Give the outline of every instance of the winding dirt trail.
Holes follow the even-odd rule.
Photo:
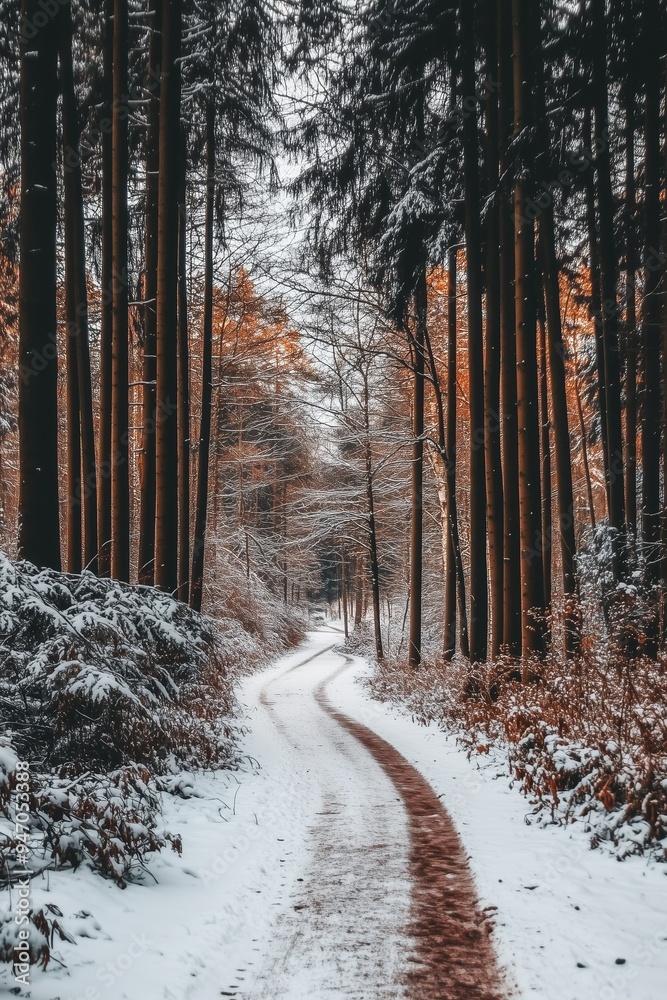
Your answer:
[[[298,759],[319,801],[309,833],[310,856],[306,867],[280,910],[271,950],[252,986],[241,994],[245,1000],[500,1000],[506,995],[461,843],[451,821],[428,782],[390,745],[366,727],[342,714],[327,699],[327,685],[349,666],[347,658],[327,647],[266,683],[258,700]]]

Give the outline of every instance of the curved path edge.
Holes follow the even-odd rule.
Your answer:
[[[408,816],[410,835],[410,865],[413,882],[412,915],[408,933],[415,942],[407,982],[409,994],[415,1000],[500,1000],[508,996],[491,944],[485,914],[481,911],[464,849],[452,821],[429,783],[395,748],[370,729],[349,717],[330,703],[326,692],[327,686],[352,665],[352,659],[346,656],[346,662],[318,685],[314,693],[320,708],[349,732],[368,750],[390,779],[400,794]]]

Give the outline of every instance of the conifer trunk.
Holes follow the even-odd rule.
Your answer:
[[[190,410],[188,317],[186,255],[186,152],[184,141],[182,147],[178,233],[178,444],[179,534],[178,559],[178,598],[185,603],[189,602],[190,579]]]
[[[457,360],[457,251],[454,247],[449,249],[448,258],[447,348],[446,393],[446,415],[444,431],[445,436],[447,465],[445,473],[449,480],[449,488],[447,492],[447,514],[448,522],[446,539],[444,625],[444,643],[443,652],[445,661],[450,661],[456,652],[456,626],[457,578],[456,555],[452,525],[458,523],[456,504],[456,449],[457,389],[456,382]]]
[[[130,520],[129,497],[129,434],[128,341],[129,335],[128,312],[128,210],[127,198],[128,178],[128,15],[127,0],[114,0],[113,68],[112,157],[112,390],[111,453],[111,576],[118,580],[129,581],[129,542]]]
[[[487,508],[484,443],[485,435],[483,313],[482,306],[482,255],[480,213],[480,189],[477,144],[477,111],[473,102],[463,123],[463,140],[468,328],[468,349],[470,424],[470,605],[469,629],[470,659],[472,664],[485,662],[487,654],[488,606],[486,544]],[[462,91],[466,96],[476,93],[474,4],[468,0],[462,0],[460,8],[462,73]]]
[[[21,192],[19,294],[19,513],[18,548],[20,557],[39,565],[59,570],[61,566],[58,487],[56,297],[56,182],[57,56],[56,35],[50,23],[38,28],[34,22],[41,9],[37,0],[21,0],[21,23],[35,26],[29,39],[23,32],[20,49]]]
[[[556,251],[556,241],[553,205],[549,203],[543,207],[539,222],[539,242],[546,325],[546,344],[542,346],[544,371],[542,424],[548,420],[546,370],[549,374],[553,421],[556,473],[558,523],[564,603],[565,651],[569,657],[579,649],[580,629],[576,569],[576,546],[571,458],[572,458],[568,412],[565,358],[560,301],[559,267]],[[537,67],[538,130],[540,151],[546,154],[550,147],[545,91],[544,67],[540,57]],[[550,602],[550,595],[545,582],[545,601]],[[554,542],[550,536],[550,548]],[[547,443],[543,447],[546,454]],[[550,535],[554,532],[550,525]]]
[[[144,341],[143,356],[142,427],[140,461],[140,496],[138,578],[140,583],[152,585],[154,581],[155,505],[156,376],[157,274],[159,143],[159,84],[161,61],[162,0],[152,0],[150,8],[151,18],[147,87],[146,178],[145,265],[143,325]]]
[[[112,236],[113,201],[112,192],[113,143],[111,129],[107,126],[102,133],[102,220],[101,277],[102,283],[101,306],[98,451],[99,469],[98,496],[98,537],[99,553],[98,566],[100,576],[109,577],[111,572],[111,537],[112,533],[111,490],[112,462],[111,458],[112,418],[112,329],[113,323],[112,290],[113,259]],[[104,117],[107,124],[112,118],[113,96],[113,24],[114,0],[104,0],[103,83]]]
[[[641,436],[642,452],[642,535],[645,563],[645,580],[650,584],[657,582],[659,574],[660,510],[660,428],[661,406],[660,367],[660,286],[661,272],[658,263],[660,232],[660,109],[659,22],[656,0],[646,0],[644,9],[645,91],[644,111],[645,181],[643,339],[643,416]]]
[[[504,565],[503,582],[503,645],[512,657],[519,657],[521,653],[521,584],[519,500],[518,445],[514,284],[514,239],[511,200],[505,188],[501,187],[499,198],[499,258],[501,369],[501,451],[503,482],[503,561]],[[500,174],[504,175],[508,165],[506,149],[513,133],[512,29],[511,0],[498,0],[498,92],[500,147]]]
[[[156,460],[155,584],[161,589],[173,594],[178,588],[178,429],[177,417],[178,369],[177,363],[178,341],[178,313],[177,290],[178,264],[179,137],[180,133],[180,72],[178,64],[181,45],[181,0],[163,0],[161,89],[160,96],[158,211],[157,334],[157,381],[156,404],[157,417]]]
[[[519,447],[519,487],[521,571],[522,649],[524,658],[544,652],[546,631],[542,551],[539,542],[541,527],[541,508],[536,333],[535,261],[534,254],[534,224],[526,210],[528,189],[523,173],[519,171],[514,182],[516,351],[517,359],[517,404]],[[514,117],[515,137],[522,142],[522,159],[527,162],[533,160],[527,130],[533,126],[531,46],[529,0],[512,0],[514,91]]]
[[[633,539],[637,536],[637,404],[637,367],[638,345],[635,274],[636,268],[636,197],[634,135],[635,126],[634,115],[634,93],[625,90],[625,181],[626,241],[626,333],[625,344],[626,350],[625,419],[625,482],[626,496],[625,503],[628,532]]]
[[[541,540],[542,552],[545,608],[550,608],[552,596],[552,501],[551,478],[551,437],[550,433],[546,324],[543,287],[540,287],[538,298],[539,379],[540,449],[542,507]]]
[[[485,462],[490,601],[491,617],[490,650],[491,659],[497,659],[503,644],[503,583],[504,575],[503,552],[503,490],[501,460],[500,379],[501,315],[500,311],[499,202],[497,195],[499,183],[499,134],[497,89],[489,85],[485,107],[486,130],[486,178],[489,197],[493,195],[493,203],[489,205],[486,229],[486,314],[484,362]],[[485,40],[487,82],[497,81],[497,27],[494,0],[487,0],[485,14],[487,22]]]
[[[605,17],[605,0],[592,0],[591,7],[593,18],[593,102],[595,114],[594,138],[597,152],[595,157],[600,235],[599,251],[601,307],[597,321],[601,329],[606,408],[606,425],[608,456],[607,480],[609,501],[609,524],[613,531],[612,544],[613,555],[612,564],[615,579],[621,579],[624,550],[625,524],[625,501],[618,323],[617,284],[618,262],[614,224],[614,201],[612,188],[607,85],[607,47]]]
[[[75,209],[72,203],[71,185],[66,175],[64,184],[65,242],[65,304],[66,326],[66,376],[67,456],[67,484],[65,510],[66,528],[66,565],[68,573],[77,574],[82,570],[81,441],[78,366],[76,339],[77,324],[75,282],[73,219]]]
[[[63,109],[63,143],[65,151],[64,181],[66,228],[66,284],[68,291],[71,283],[71,314],[68,318],[68,332],[74,339],[75,366],[79,412],[80,452],[81,458],[78,493],[79,519],[83,508],[83,565],[93,572],[97,571],[98,540],[97,527],[97,479],[92,384],[89,339],[84,213],[80,152],[80,126],[74,86],[72,51],[72,26],[71,3],[66,3],[61,10],[60,62]]]
[[[213,234],[215,191],[215,110],[213,102],[208,101],[206,111],[206,154],[207,172],[204,256],[205,269],[204,282],[204,305],[202,339],[202,378],[201,411],[198,446],[198,460],[191,581],[190,604],[195,610],[200,611],[202,604],[207,515],[212,407],[212,350],[213,328]]]

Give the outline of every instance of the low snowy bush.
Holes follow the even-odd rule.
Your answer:
[[[235,766],[233,682],[239,672],[254,667],[301,639],[302,627],[297,616],[278,602],[258,580],[247,580],[236,567],[229,567],[226,587],[216,603],[216,618],[195,613],[185,605],[152,588],[126,585],[89,574],[69,575],[13,562],[0,552],[0,881],[10,901],[27,864],[33,878],[50,868],[76,870],[83,865],[122,886],[144,875],[151,855],[167,847],[181,853],[181,838],[161,827],[162,794],[184,794],[179,771]],[[68,932],[55,905],[29,912],[29,960],[46,968],[55,936],[66,940]],[[0,907],[0,962],[13,961],[16,924]],[[29,793],[17,794],[17,762],[30,762]]]
[[[167,756],[174,753],[183,764],[222,762],[230,751],[230,732],[218,722],[231,712],[230,686],[222,656],[222,646],[213,621],[191,611],[187,606],[152,588],[128,586],[88,574],[69,576],[23,563],[14,564],[0,554],[0,697],[3,707],[3,721],[20,756],[39,768],[58,767],[65,770],[81,766],[100,771],[130,763],[145,763],[158,770]]]
[[[498,663],[476,670],[476,695],[471,697],[467,665],[461,661],[424,663],[419,670],[406,670],[403,663],[389,661],[379,665],[369,683],[375,698],[402,702],[421,724],[435,721],[455,731],[470,753],[505,752],[512,778],[530,799],[534,821],[584,824],[593,846],[607,845],[620,860],[630,854],[649,852],[663,860],[667,859],[667,656],[656,660],[635,655],[623,656],[617,647],[588,642],[577,659],[563,662],[552,656],[533,665],[534,682],[522,684],[511,664]]]

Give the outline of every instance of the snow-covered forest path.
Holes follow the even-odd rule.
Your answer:
[[[495,962],[462,847],[450,820],[430,786],[398,752],[370,730],[334,709],[327,699],[327,684],[345,670],[351,661],[331,646],[333,634],[322,632],[316,653],[270,677],[257,690],[258,711],[278,732],[307,780],[308,792],[318,803],[306,835],[303,870],[292,885],[287,882],[268,953],[258,957],[259,971],[246,987],[227,993],[248,1000],[316,1000],[332,997],[360,1000],[415,998],[422,1000],[491,1000],[502,995]]]

